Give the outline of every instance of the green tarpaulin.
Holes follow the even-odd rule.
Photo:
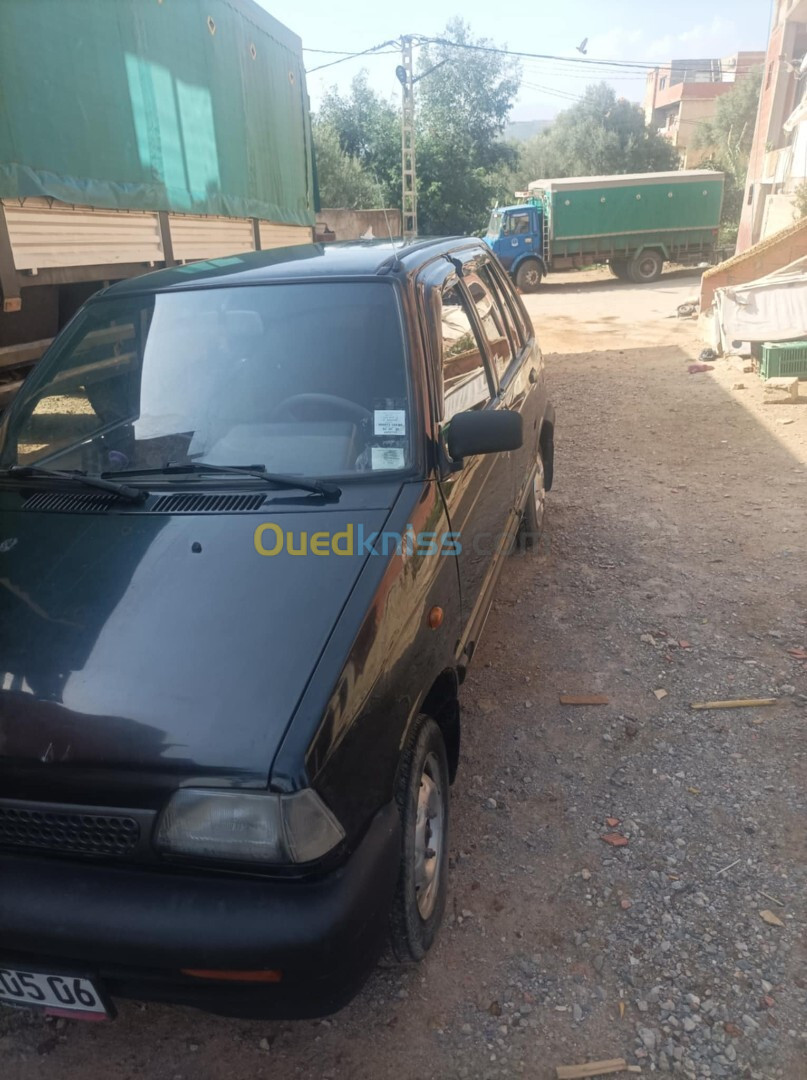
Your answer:
[[[281,223],[310,225],[314,222],[314,189],[309,111],[300,40],[251,0],[0,0],[0,198],[47,196],[69,203],[98,207],[261,218]]]

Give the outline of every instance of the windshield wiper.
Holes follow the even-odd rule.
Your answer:
[[[16,477],[29,477],[72,481],[93,488],[112,493],[124,500],[133,503],[142,503],[148,498],[149,492],[144,489],[125,484],[117,483],[101,477],[90,476],[78,470],[63,471],[50,469],[34,465],[12,465],[3,473]]]
[[[161,468],[144,470],[127,470],[126,475],[171,475],[194,474],[216,474],[250,476],[273,484],[278,487],[296,488],[331,499],[338,499],[342,489],[332,482],[307,479],[288,474],[280,474],[268,472],[261,465],[218,465],[202,462],[178,463],[170,462]],[[121,475],[121,473],[105,473],[104,476]]]

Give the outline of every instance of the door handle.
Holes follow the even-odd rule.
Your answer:
[[[538,373],[534,367],[530,369],[528,378],[531,384],[535,384],[538,379]]]

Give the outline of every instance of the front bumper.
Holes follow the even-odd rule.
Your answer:
[[[383,943],[399,869],[400,829],[396,806],[390,803],[377,814],[360,844],[341,867],[320,879],[280,881],[221,875],[184,874],[0,854],[0,964],[93,974],[111,995],[186,1004],[227,1015],[290,1018],[322,1016],[340,1009],[358,990],[373,967]],[[180,974],[182,968],[228,970],[280,969],[283,978],[277,985],[212,982]]]

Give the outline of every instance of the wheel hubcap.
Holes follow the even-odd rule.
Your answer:
[[[445,810],[443,801],[438,760],[434,754],[429,754],[424,764],[419,787],[415,828],[415,871],[414,876],[417,904],[421,918],[428,919],[434,909],[439,892],[443,863],[443,849],[445,841]]]
[[[543,465],[541,460],[539,460],[534,479],[534,501],[536,518],[539,528],[542,526],[545,506],[545,497],[544,474]]]
[[[529,268],[526,273],[526,279],[528,284],[532,286],[537,284],[540,280],[540,276],[537,270],[533,268]]]
[[[655,272],[656,268],[655,260],[651,259],[645,259],[640,264],[639,268],[641,276],[646,277],[652,277]]]

